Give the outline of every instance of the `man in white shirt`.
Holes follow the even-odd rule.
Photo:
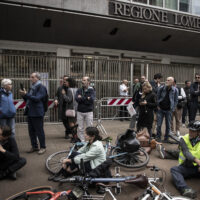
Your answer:
[[[119,91],[120,97],[128,97],[128,88],[129,90],[128,86],[128,82],[127,80],[123,80],[121,85],[119,87]],[[119,117],[120,115],[120,120],[123,121],[123,117],[127,117],[127,113],[126,106],[120,106],[120,110]]]

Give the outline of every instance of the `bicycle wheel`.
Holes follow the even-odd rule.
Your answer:
[[[116,147],[112,149],[112,156],[116,156],[113,159],[113,161],[122,166],[129,168],[139,168],[145,166],[149,161],[149,156],[145,150],[141,148],[137,151],[132,153],[129,153],[117,156],[118,154],[123,153],[124,153],[120,147]]]
[[[63,159],[65,159],[69,153],[69,151],[67,150],[62,150],[64,151],[60,151],[52,154],[47,158],[46,163],[46,167],[50,172],[54,174],[58,172],[59,172],[62,167],[62,163]]]
[[[52,197],[48,194],[35,194],[27,195],[27,192],[45,191],[52,191],[52,187],[50,186],[42,186],[40,187],[32,188],[19,193],[12,196],[6,199],[7,200],[47,200],[51,198]]]

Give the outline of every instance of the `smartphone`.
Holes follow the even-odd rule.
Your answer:
[[[24,87],[22,83],[20,83],[20,89],[23,90],[24,90]]]

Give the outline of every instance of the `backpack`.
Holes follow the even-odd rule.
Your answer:
[[[117,146],[118,146],[125,152],[131,152],[129,153],[136,152],[140,147],[140,142],[138,141],[136,137],[136,133],[132,130],[128,129],[125,133],[119,136],[117,140]]]

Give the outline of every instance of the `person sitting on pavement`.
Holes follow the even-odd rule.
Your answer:
[[[189,129],[189,134],[187,134],[180,139],[180,145],[179,143],[180,148],[179,153],[177,150],[173,151],[165,150],[165,148],[161,145],[157,145],[157,150],[159,150],[160,157],[164,159],[179,159],[179,166],[172,167],[171,170],[173,181],[176,187],[180,192],[182,195],[191,198],[195,198],[196,196],[196,192],[192,189],[188,187],[184,179],[184,178],[193,177],[200,177],[200,121],[196,121],[194,122],[190,122],[188,127]]]
[[[23,167],[26,163],[26,159],[19,156],[19,153],[17,145],[14,137],[11,137],[12,132],[10,127],[6,126],[0,126],[0,169],[0,180],[5,178],[9,178],[13,180],[16,180],[16,171]]]
[[[58,181],[59,181],[66,177],[70,176],[79,171],[79,166],[81,163],[82,158],[84,163],[85,168],[85,172],[88,173],[106,161],[106,155],[102,142],[101,143],[102,138],[99,134],[98,128],[94,127],[87,127],[85,131],[85,136],[87,143],[76,152],[74,152],[67,158],[63,160],[62,168],[58,173],[53,176],[49,177],[49,180]]]

